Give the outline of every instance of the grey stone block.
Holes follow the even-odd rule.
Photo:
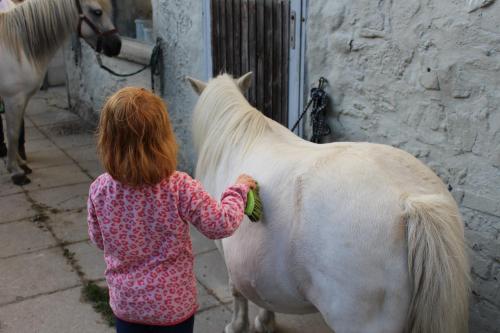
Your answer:
[[[84,241],[79,243],[70,245],[66,247],[70,252],[75,254],[74,257],[77,263],[80,267],[82,271],[85,275],[85,278],[91,280],[99,280],[104,279],[104,274],[106,267],[104,260],[103,252],[96,247],[88,241]]]
[[[34,152],[38,152],[48,150],[53,150],[58,149],[51,141],[45,138],[41,138],[43,139],[27,141],[26,144],[26,150],[27,154],[33,153]]]
[[[193,246],[193,250],[196,255],[202,253],[211,251],[216,249],[216,246],[214,241],[209,239],[204,236],[197,230],[192,226],[191,225],[190,230],[191,238]]]
[[[49,293],[79,285],[81,281],[63,256],[60,248],[55,248],[25,255],[4,259],[0,259],[0,306],[34,296]]]
[[[61,166],[39,169],[37,171],[30,175],[31,183],[24,187],[28,190],[31,191],[39,189],[47,189],[61,186],[77,184],[90,181],[90,178],[75,165],[64,165],[66,166]]]
[[[197,256],[195,260],[195,270],[196,276],[199,282],[213,293],[220,300],[225,303],[232,301],[232,296],[228,284],[228,278],[226,266],[221,256],[218,251],[214,251]]]
[[[232,315],[230,311],[224,306],[219,306],[219,307],[208,310],[200,313],[196,315],[195,322],[194,333],[222,333],[226,325],[230,323]]]
[[[32,206],[31,201],[30,203],[25,194],[14,194],[0,197],[0,223],[14,221],[23,219],[35,216],[37,212]]]
[[[27,152],[28,156],[28,164],[31,169],[36,170],[51,167],[64,165],[73,164],[72,160],[58,148],[42,150],[37,151]]]
[[[18,303],[5,306],[0,308],[0,332],[5,333],[112,333],[116,331],[107,325],[102,319],[99,314],[94,311],[91,305],[80,302],[81,292],[81,288],[79,287],[63,291],[48,295],[41,296]]]
[[[43,249],[57,245],[56,241],[52,236],[48,230],[41,225],[28,220],[17,222],[4,224],[0,224],[0,258],[3,258]]]
[[[69,243],[78,242],[88,240],[87,210],[83,208],[82,210],[56,214],[50,214],[47,223],[57,238],[62,242]]]
[[[30,191],[30,197],[36,202],[46,207],[54,213],[59,211],[72,210],[82,210],[86,209],[90,184],[90,180],[87,178],[84,182],[79,184],[59,187],[55,188],[38,190],[36,191]]]
[[[198,303],[199,307],[198,312],[200,312],[212,307],[219,305],[221,305],[216,298],[211,295],[206,288],[201,285],[201,284],[197,283],[198,297]]]

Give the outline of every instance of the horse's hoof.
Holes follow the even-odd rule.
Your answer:
[[[249,323],[241,323],[237,324],[229,323],[225,328],[224,333],[248,333],[250,332],[250,328],[248,324]]]
[[[28,184],[32,182],[31,181],[25,174],[16,174],[11,177],[13,183],[18,186],[23,186]]]
[[[1,143],[0,146],[0,158],[6,157],[7,155],[7,148],[5,144],[6,143]]]
[[[276,330],[276,326],[275,317],[274,313],[270,312],[264,312],[265,315],[261,315],[264,313],[262,312],[255,318],[254,324],[256,333],[274,333]]]
[[[24,171],[25,175],[31,174],[33,172],[31,168],[30,168],[26,165],[22,165],[20,166],[23,171]]]

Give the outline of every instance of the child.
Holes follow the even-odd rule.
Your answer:
[[[219,239],[232,235],[242,222],[248,191],[256,186],[255,181],[249,176],[243,175],[222,194],[221,203],[217,202],[205,191],[200,183],[184,173],[176,171],[177,146],[165,105],[161,99],[143,89],[125,88],[109,98],[101,114],[98,135],[98,151],[106,173],[97,178],[90,188],[88,203],[88,223],[90,240],[103,251],[107,268],[105,273],[110,295],[110,305],[117,319],[117,333],[146,332],[192,332],[197,305],[196,296],[196,282],[193,270],[193,254],[189,231],[189,222],[210,239]]]

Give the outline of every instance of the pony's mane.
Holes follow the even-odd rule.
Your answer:
[[[193,114],[193,138],[195,147],[198,153],[197,173],[202,170],[206,174],[215,171],[223,156],[224,151],[233,153],[243,157],[253,145],[258,138],[274,127],[271,121],[249,104],[231,76],[225,74],[210,81],[207,87],[200,97]]]
[[[67,36],[76,30],[78,19],[78,13],[76,7],[75,0],[29,0],[4,13],[0,13],[0,42],[8,48],[20,59],[23,53],[31,63],[37,67],[47,62],[51,56],[62,44]],[[100,0],[99,2],[107,3],[103,0]]]

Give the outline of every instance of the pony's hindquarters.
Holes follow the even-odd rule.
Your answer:
[[[407,329],[408,333],[462,333],[468,331],[469,266],[465,246],[463,225],[461,221],[457,207],[451,199],[442,195],[423,195],[403,198],[404,216],[407,227],[408,255],[408,265],[412,290]]]

